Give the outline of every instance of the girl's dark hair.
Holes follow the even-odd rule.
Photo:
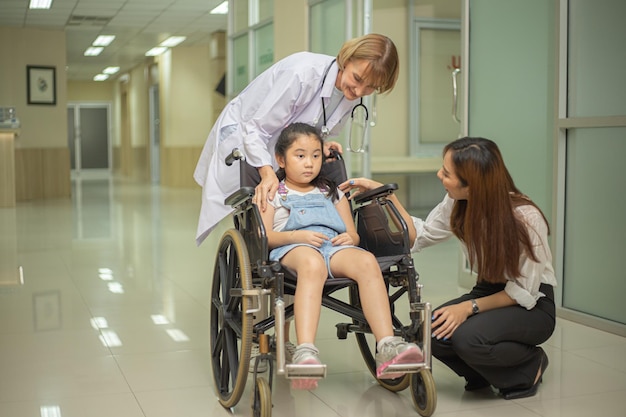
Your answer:
[[[287,151],[296,139],[301,136],[310,136],[316,138],[320,143],[322,150],[324,146],[324,142],[318,130],[314,127],[308,124],[299,122],[295,122],[283,129],[275,145],[275,152],[276,156],[285,157]],[[322,169],[320,172],[311,182],[311,184],[323,190],[326,190],[327,196],[331,197],[334,202],[338,199],[337,184],[332,180],[324,175]],[[286,176],[284,168],[279,168],[276,173],[279,181],[284,180]],[[326,161],[324,155],[322,165]]]
[[[525,195],[517,188],[505,165],[500,151],[495,143],[489,139],[465,137],[445,145],[443,153],[451,152],[451,160],[456,174],[462,186],[469,186],[469,195],[467,200],[457,200],[454,205],[450,221],[453,233],[467,246],[470,264],[476,268],[479,280],[495,283],[507,281],[505,276],[514,278],[520,275],[520,255],[525,252],[532,259],[537,261],[527,225],[515,215],[513,208],[524,205],[532,205],[541,213],[547,226],[548,223],[540,209]]]

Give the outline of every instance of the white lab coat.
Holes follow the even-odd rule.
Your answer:
[[[224,205],[224,199],[240,188],[239,169],[237,162],[230,167],[225,164],[225,158],[235,148],[242,150],[249,164],[256,167],[267,165],[277,168],[274,155],[274,145],[282,129],[293,122],[303,122],[316,126],[323,117],[322,98],[328,102],[331,96],[338,72],[338,67],[332,56],[303,52],[299,52],[284,58],[270,67],[249,84],[240,94],[227,104],[210,132],[195,170],[194,179],[203,187],[201,208],[195,242],[200,245],[217,224],[232,211],[231,207]],[[359,100],[348,100],[344,98],[332,114],[326,114],[330,136],[338,135],[346,121],[350,118],[350,112]]]

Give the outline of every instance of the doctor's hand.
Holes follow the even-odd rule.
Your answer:
[[[353,199],[357,194],[365,192],[383,186],[383,184],[379,182],[370,179],[364,178],[353,178],[340,184],[338,187],[342,192],[346,193],[351,192],[349,199]]]
[[[267,207],[267,200],[273,200],[277,190],[279,181],[274,171],[271,166],[263,166],[258,168],[261,179],[260,183],[256,186],[253,201],[263,213]]]
[[[331,155],[331,150],[334,150],[343,155],[343,151],[342,146],[340,143],[332,141],[325,141],[324,144],[324,155],[327,157]]]

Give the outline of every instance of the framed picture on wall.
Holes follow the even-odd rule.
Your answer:
[[[56,105],[56,67],[38,66],[33,66],[29,65],[27,68],[27,104],[48,105]]]

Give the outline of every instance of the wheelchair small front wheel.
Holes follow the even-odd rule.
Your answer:
[[[268,381],[263,377],[258,377],[256,381],[255,388],[253,396],[253,402],[252,406],[253,412],[253,417],[271,417],[272,408],[272,404],[271,391]]]
[[[221,406],[231,408],[239,402],[243,393],[248,375],[251,352],[252,336],[253,314],[248,312],[252,303],[249,297],[234,294],[230,290],[252,290],[252,280],[248,252],[240,232],[235,229],[230,229],[224,233],[219,244],[215,262],[211,294],[210,319],[210,351],[214,381]]]
[[[434,412],[436,408],[437,399],[435,383],[431,371],[428,369],[421,369],[418,373],[411,374],[410,385],[411,394],[415,408],[421,417],[430,417]]]

